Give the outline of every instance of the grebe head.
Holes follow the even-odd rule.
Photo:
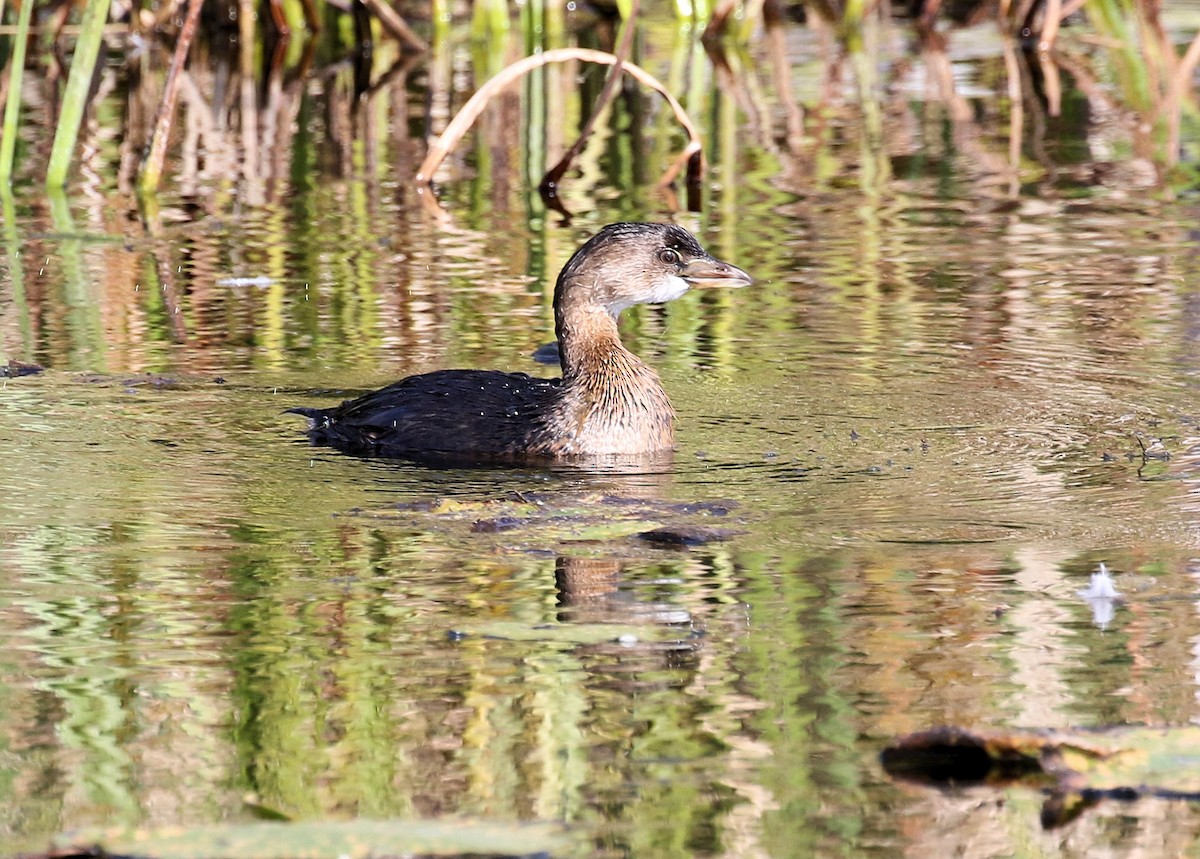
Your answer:
[[[601,307],[614,317],[627,308],[640,303],[661,303],[678,298],[691,287],[712,286],[741,287],[752,283],[750,276],[740,268],[716,259],[707,253],[689,232],[673,224],[641,223],[617,223],[606,226],[577,250],[563,269],[556,286],[555,305],[560,306],[567,301]]]

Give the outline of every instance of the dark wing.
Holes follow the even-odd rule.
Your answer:
[[[291,410],[311,418],[310,437],[315,444],[326,444],[360,454],[402,456],[416,452],[503,454],[518,451],[559,387],[560,381],[486,370],[446,370],[407,378],[329,409],[300,408]]]

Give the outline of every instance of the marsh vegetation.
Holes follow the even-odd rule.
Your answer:
[[[0,700],[0,828],[9,850],[44,850],[52,833],[94,825],[240,827],[265,809],[297,820],[447,818],[562,824],[576,852],[604,856],[1179,854],[1200,832],[1196,808],[1154,800],[1094,807],[1062,830],[1041,829],[1037,794],[932,793],[889,782],[876,757],[889,738],[937,724],[1071,728],[1196,721],[1200,330],[1195,57],[1200,18],[1189,2],[718,5],[643,3],[635,10],[566,3],[396,5],[407,39],[382,5],[314,3],[41,7],[9,2],[3,12],[6,111],[0,314]],[[555,468],[425,469],[310,449],[285,406],[328,402],[425,369],[476,366],[548,374],[530,355],[553,336],[552,279],[576,246],[608,221],[675,219],[758,280],[748,291],[697,294],[623,316],[622,341],[658,369],[681,418],[674,465],[647,475],[603,475]],[[548,200],[537,189],[599,105],[610,66],[578,60],[584,50],[619,56],[626,55],[679,103],[626,75]],[[473,95],[515,62],[559,50],[567,60],[534,67],[488,101],[423,186],[420,165]],[[143,178],[173,62],[189,17],[194,23],[156,184]],[[1124,598],[1103,618],[1078,593],[1103,561]],[[704,545],[667,545],[637,535],[683,525],[721,531]],[[101,22],[94,62],[78,46]],[[75,109],[75,141],[56,143]]]

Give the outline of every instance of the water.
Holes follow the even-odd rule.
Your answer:
[[[806,109],[808,141],[788,147],[786,101],[763,50],[718,75],[692,39],[656,15],[638,61],[682,93],[710,148],[703,213],[678,216],[716,254],[753,271],[759,284],[626,313],[624,340],[658,369],[680,415],[680,446],[670,469],[632,475],[549,468],[434,470],[310,449],[286,406],[330,402],[409,373],[456,365],[549,373],[529,358],[552,335],[552,277],[581,240],[611,219],[663,217],[670,201],[653,185],[682,140],[650,94],[620,101],[564,187],[569,226],[525,193],[544,146],[564,146],[581,107],[573,75],[551,69],[489,110],[440,180],[448,224],[430,218],[406,182],[421,158],[420,123],[461,104],[473,70],[498,66],[460,36],[384,88],[351,126],[344,78],[288,90],[297,124],[252,171],[240,167],[237,128],[203,160],[176,149],[180,174],[147,233],[121,183],[113,121],[128,91],[115,70],[70,198],[47,204],[28,157],[5,221],[0,306],[2,357],[44,365],[44,374],[6,379],[0,392],[0,823],[11,850],[43,848],[50,833],[95,824],[194,825],[249,818],[244,796],[298,818],[440,816],[566,821],[589,855],[1180,855],[1200,829],[1194,807],[1153,801],[1101,804],[1063,830],[1041,830],[1036,793],[933,792],[890,783],[876,761],[888,739],[932,725],[1071,727],[1198,720],[1197,309],[1196,201],[1164,191],[1130,121],[1105,113],[1068,78],[1062,119],[1040,117],[1031,97],[1014,166],[1000,43],[985,30],[958,33],[948,55],[906,54],[902,27],[882,28],[884,97],[860,104],[857,85],[871,70],[848,61],[821,86],[820,34],[788,24],[793,95]],[[675,550],[628,537],[580,539],[636,510],[644,521],[686,519],[739,532],[728,541]],[[568,512],[506,531],[472,531],[471,522],[530,499]],[[1107,619],[1077,593],[1103,561],[1126,597]],[[961,102],[929,92],[948,67]],[[31,129],[22,143],[34,154],[49,144]],[[634,634],[589,638],[597,623]]]

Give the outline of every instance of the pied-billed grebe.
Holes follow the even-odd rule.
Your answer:
[[[291,408],[310,419],[310,441],[359,455],[413,458],[445,457],[487,460],[558,459],[651,455],[671,449],[674,443],[674,412],[656,373],[621,345],[616,320],[621,311],[638,303],[663,303],[681,296],[690,286],[747,286],[752,280],[743,270],[709,256],[688,231],[670,224],[620,223],[608,225],[578,249],[560,273],[553,301],[563,378],[547,379],[487,370],[444,370],[413,376],[331,408]]]

